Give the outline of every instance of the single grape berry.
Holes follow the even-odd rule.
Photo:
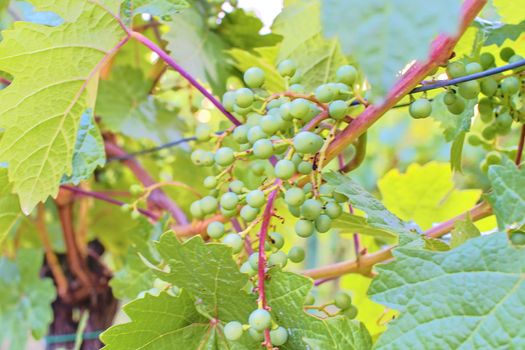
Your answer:
[[[306,92],[306,88],[303,85],[299,84],[294,84],[290,86],[289,90],[294,93],[299,94],[304,94]]]
[[[298,164],[297,169],[300,174],[306,175],[310,174],[313,170],[313,167],[311,163],[304,161],[303,161]]]
[[[266,200],[264,192],[260,190],[256,189],[251,191],[247,194],[246,199],[247,204],[251,206],[251,207],[258,208],[262,207],[265,203]]]
[[[427,118],[431,114],[432,110],[431,102],[424,98],[420,98],[411,103],[409,110],[410,115],[414,118],[417,119]]]
[[[297,235],[304,238],[309,237],[314,233],[314,223],[311,221],[303,219],[299,220],[298,220],[295,226],[295,231]]]
[[[247,137],[249,128],[247,125],[238,125],[234,130],[232,134],[233,138],[237,143],[242,144],[249,142]]]
[[[257,125],[250,128],[247,133],[247,138],[249,142],[249,143],[253,144],[257,141],[261,139],[267,138],[268,136],[262,129],[259,125]]]
[[[250,336],[254,341],[261,342],[264,340],[264,333],[262,332],[260,332],[252,328],[251,327],[248,331],[248,332]]]
[[[487,98],[483,98],[479,100],[478,105],[478,110],[480,114],[492,114],[493,110],[493,106],[491,100]]]
[[[230,218],[233,217],[237,215],[237,210],[236,208],[231,210],[226,209],[221,207],[220,210],[221,214],[226,217]]]
[[[502,158],[499,152],[495,151],[492,151],[487,154],[485,159],[487,163],[490,167],[490,165],[500,164],[502,160]]]
[[[290,107],[290,112],[293,117],[299,119],[303,119],[305,118],[309,111],[309,107],[310,103],[306,100],[302,98],[298,98],[291,102]]]
[[[243,79],[246,84],[249,88],[258,88],[262,86],[265,80],[265,74],[263,70],[257,67],[250,67],[244,74]]]
[[[296,72],[297,67],[295,63],[291,60],[285,60],[281,62],[278,65],[277,69],[280,75],[284,77],[292,77]]]
[[[478,146],[482,144],[483,142],[482,138],[477,134],[469,134],[467,138],[467,142],[471,145],[474,146]]]
[[[336,72],[336,78],[337,82],[343,83],[349,86],[352,86],[355,82],[357,78],[357,71],[353,66],[349,65],[345,65],[340,67],[339,67]]]
[[[473,99],[477,97],[477,96],[480,92],[480,86],[477,80],[472,80],[470,81],[464,82],[459,84],[458,87],[458,93],[463,97],[466,99]]]
[[[305,257],[305,252],[303,248],[297,246],[293,246],[288,253],[288,259],[293,262],[295,263],[299,263],[303,261]]]
[[[232,149],[228,147],[222,147],[217,150],[215,154],[214,159],[217,164],[221,166],[227,166],[231,165],[234,161],[235,157],[234,153]]]
[[[224,326],[224,335],[228,340],[232,341],[236,341],[240,339],[243,333],[243,327],[241,323],[236,321],[231,321]]]
[[[515,55],[515,51],[511,48],[509,47],[505,47],[501,49],[500,53],[500,57],[503,61],[508,62],[510,58],[514,55]]]
[[[260,139],[255,142],[253,146],[253,153],[256,158],[263,159],[267,159],[271,157],[273,155],[274,151],[273,143],[270,140],[266,139]]]
[[[142,185],[136,184],[134,184],[130,186],[129,190],[131,194],[131,195],[136,196],[142,195],[144,191],[144,189]]]
[[[235,92],[232,91],[228,91],[223,95],[222,102],[223,105],[227,111],[232,112],[234,111],[234,108],[236,96]]]
[[[200,206],[204,214],[210,214],[216,211],[218,207],[218,201],[215,197],[209,196],[204,196],[200,201]]]
[[[339,204],[332,202],[330,202],[326,204],[325,208],[325,212],[330,218],[335,219],[339,217],[342,213],[342,208]]]
[[[291,178],[295,173],[295,165],[291,160],[283,159],[277,162],[274,169],[274,173],[276,177],[281,179],[283,180],[287,180]]]
[[[238,195],[233,192],[225,192],[221,197],[220,201],[221,207],[222,207],[228,210],[232,210],[236,208],[239,201]]]
[[[264,132],[268,135],[273,135],[284,126],[284,122],[282,119],[279,115],[266,115],[260,119],[259,125]]]
[[[300,218],[301,214],[300,211],[300,207],[298,206],[294,206],[288,205],[288,210],[294,217],[299,218]]]
[[[268,259],[268,266],[272,267],[273,266],[278,266],[282,268],[286,266],[287,262],[287,254],[282,251],[278,251],[276,252],[271,254]]]
[[[287,330],[283,327],[279,326],[279,327],[275,329],[270,331],[270,338],[272,345],[276,346],[280,346],[285,344],[287,342],[288,338],[288,334]]]
[[[341,291],[335,295],[334,302],[335,306],[343,310],[348,309],[352,304],[352,300],[349,294]]]
[[[335,97],[337,93],[337,90],[332,86],[328,84],[323,84],[318,87],[315,91],[315,96],[320,102],[325,103],[332,101]]]
[[[254,95],[252,91],[250,89],[246,88],[241,88],[236,91],[236,96],[235,101],[236,105],[242,108],[246,108],[250,107],[253,103],[254,99]]]
[[[250,222],[254,220],[257,216],[259,213],[259,209],[257,208],[252,207],[248,205],[244,205],[246,206],[243,206],[240,212],[240,215],[245,221]]]
[[[229,185],[230,190],[235,193],[238,194],[242,193],[243,187],[244,189],[244,184],[242,181],[238,180],[233,180]]]
[[[494,64],[495,62],[495,58],[492,54],[488,52],[485,52],[481,54],[479,58],[480,63],[484,70],[491,68]]]
[[[288,205],[295,206],[299,206],[303,203],[305,199],[305,195],[302,189],[301,189],[297,187],[293,187],[289,189],[288,189],[285,194],[285,201]]]
[[[497,117],[494,123],[496,132],[499,134],[505,134],[509,132],[513,121],[512,116],[507,112],[506,112],[497,116]]]
[[[350,307],[343,311],[343,314],[344,316],[349,318],[350,319],[355,319],[358,313],[358,309],[353,305],[350,306]]]
[[[504,94],[508,95],[512,95],[518,92],[520,88],[520,81],[517,77],[513,76],[511,76],[506,78],[501,81],[501,89]]]
[[[250,314],[249,319],[249,323],[250,327],[251,327],[257,331],[263,331],[271,326],[271,317],[270,313],[266,310],[262,309],[257,309]]]
[[[347,112],[348,106],[346,102],[341,100],[338,100],[331,103],[330,102],[329,109],[329,113],[330,117],[336,120],[340,120],[344,118],[346,116]]]
[[[277,232],[272,232],[269,237],[273,245],[276,249],[281,249],[284,245],[284,237],[280,234]]]
[[[489,141],[495,138],[496,134],[496,126],[493,124],[491,124],[487,126],[482,130],[482,135],[485,140],[489,140]]]
[[[324,233],[329,231],[331,227],[332,223],[332,219],[327,215],[323,214],[321,215],[315,219],[315,224],[316,230],[320,233]]]
[[[246,274],[250,276],[254,276],[257,272],[257,271],[253,269],[249,263],[250,262],[246,262],[241,265],[240,270],[241,273]]]
[[[512,244],[517,245],[525,245],[525,232],[521,231],[515,231],[511,233],[510,238]]]
[[[296,151],[302,154],[312,154],[316,153],[320,150],[323,145],[324,141],[320,136],[314,133],[307,131],[302,131],[295,135],[293,142],[294,147]]]
[[[449,105],[447,105],[447,108],[450,113],[457,115],[462,114],[465,109],[465,101],[463,98],[459,97],[457,97],[455,102],[453,104]]]
[[[203,183],[206,188],[208,189],[212,189],[216,187],[218,182],[215,176],[209,176],[205,178]]]
[[[218,221],[217,221],[210,223],[207,228],[207,232],[208,236],[214,239],[219,239],[223,236],[225,231],[224,224]]]
[[[259,176],[263,175],[265,171],[265,166],[260,163],[252,163],[251,170],[254,174]]]
[[[193,217],[197,219],[203,218],[205,214],[204,213],[201,206],[201,202],[199,201],[194,201],[190,206],[190,212]]]
[[[467,75],[469,75],[481,72],[483,69],[482,65],[479,63],[475,62],[471,62],[466,65],[465,68]]]
[[[456,62],[449,62],[446,69],[448,77],[451,78],[457,78],[466,75],[466,72],[464,64],[458,61],[454,61]]]
[[[321,213],[322,209],[322,205],[320,201],[316,199],[308,199],[302,204],[301,209],[301,215],[305,218],[309,220],[314,220],[318,218]]]
[[[451,105],[455,103],[457,99],[457,97],[455,93],[450,91],[444,95],[443,100],[446,106]]]
[[[239,234],[233,233],[229,233],[231,234],[226,235],[223,240],[223,243],[231,247],[233,251],[234,255],[238,253],[242,250],[243,246],[243,242],[244,243],[242,238]]]
[[[199,124],[196,128],[195,133],[196,140],[202,142],[208,141],[211,137],[212,130],[208,124]]]
[[[480,81],[480,90],[482,94],[489,97],[494,96],[498,88],[498,83],[494,78],[488,77]]]

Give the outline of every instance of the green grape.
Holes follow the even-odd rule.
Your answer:
[[[235,193],[238,194],[242,193],[244,187],[244,183],[242,181],[238,180],[233,180],[229,185],[230,190]]]
[[[237,143],[242,144],[247,143],[248,141],[248,133],[249,127],[246,125],[238,125],[234,130],[232,134],[233,138]]]
[[[304,303],[305,307],[307,305],[311,305],[315,304],[315,298],[313,294],[309,293],[306,297]]]
[[[210,223],[207,228],[207,232],[208,236],[214,239],[219,239],[224,235],[225,229],[223,222],[215,221],[211,223]]]
[[[496,134],[496,128],[494,124],[491,124],[487,126],[482,130],[482,135],[485,140],[489,140],[489,141],[495,138]]]
[[[234,108],[236,96],[235,92],[232,91],[228,91],[223,95],[222,102],[223,105],[227,111],[232,112],[234,111]]]
[[[483,68],[481,64],[476,62],[471,62],[466,65],[465,68],[467,75],[469,75],[481,72],[482,70],[483,72]]]
[[[294,147],[296,151],[302,154],[313,154],[318,152],[322,147],[324,143],[323,138],[316,134],[308,131],[302,131],[295,135],[293,142]]]
[[[523,60],[523,57],[517,54],[516,54],[512,56],[511,56],[508,62],[510,64],[515,63],[519,61]],[[523,68],[515,68],[514,71],[519,71],[523,70]]]
[[[302,162],[303,158],[302,156],[296,153],[292,156],[292,159],[291,159],[295,166],[297,166]]]
[[[205,214],[204,213],[202,209],[200,201],[194,201],[190,206],[190,212],[193,217],[197,219],[203,218]]]
[[[288,205],[297,207],[303,204],[305,199],[305,195],[302,189],[301,189],[297,187],[293,187],[289,189],[288,189],[285,194],[285,201]]]
[[[491,68],[494,64],[495,62],[495,58],[492,54],[488,52],[485,52],[481,54],[479,58],[480,63],[484,70]]]
[[[282,159],[277,162],[275,166],[274,171],[276,177],[283,180],[287,180],[291,178],[295,173],[296,169],[294,163],[291,161],[286,159]]]
[[[315,220],[315,224],[316,230],[320,233],[324,233],[329,231],[331,227],[332,223],[332,219],[327,215],[323,214],[318,216]]]
[[[277,232],[272,232],[269,236],[271,240],[273,245],[276,249],[280,249],[283,247],[284,243],[284,237],[280,234]]]
[[[236,96],[235,101],[236,105],[237,105],[242,108],[247,108],[251,106],[253,104],[254,100],[254,95],[252,91],[250,89],[246,88],[241,88],[236,91]]]
[[[264,333],[262,332],[260,332],[252,328],[251,327],[248,331],[249,334],[254,341],[258,342],[262,342],[264,339]]]
[[[482,138],[477,134],[469,134],[467,138],[467,142],[471,145],[474,146],[478,146],[482,144],[483,142]]]
[[[251,207],[258,208],[262,207],[265,203],[266,202],[266,198],[264,192],[260,190],[256,189],[251,191],[247,194],[246,199],[247,204],[251,206]]]
[[[266,139],[261,139],[256,141],[253,145],[253,153],[256,158],[263,159],[267,159],[271,157],[273,155],[274,151],[273,143],[270,140]]]
[[[271,254],[268,259],[268,266],[272,267],[273,266],[278,266],[282,268],[284,268],[287,264],[287,254],[282,251],[278,251],[276,252]]]
[[[213,189],[211,190],[210,190],[208,194],[213,197],[217,198],[220,192],[218,189]]]
[[[335,295],[334,302],[335,306],[342,310],[348,309],[352,304],[352,300],[349,294],[341,291]]]
[[[243,206],[240,212],[240,215],[245,221],[250,222],[254,220],[257,216],[259,213],[259,209],[257,208],[252,207],[248,205],[244,205],[246,206]]]
[[[270,100],[272,101],[268,102],[267,107],[268,110],[275,109],[279,109],[280,106],[286,102],[288,101],[283,98],[277,98],[279,99]]]
[[[268,135],[273,135],[279,130],[283,127],[284,123],[283,119],[278,115],[267,115],[263,117],[260,120],[259,124],[264,133]]]
[[[318,87],[315,91],[315,96],[320,102],[325,103],[332,101],[335,97],[337,93],[337,92],[333,87],[328,84],[323,84]]]
[[[203,142],[208,141],[211,137],[211,136],[212,131],[209,125],[205,124],[199,124],[196,129],[195,134],[197,141]]]
[[[320,201],[315,199],[308,199],[302,204],[301,209],[301,213],[303,217],[309,220],[314,220],[320,216],[322,209],[322,205]]]
[[[250,67],[244,74],[243,79],[246,84],[249,88],[258,88],[262,86],[265,80],[265,74],[263,70],[257,67]]]
[[[295,263],[299,263],[303,261],[305,257],[305,252],[303,248],[297,246],[293,246],[288,253],[288,259],[293,262]]]
[[[431,102],[424,98],[420,98],[411,103],[409,108],[409,112],[412,117],[416,119],[419,119],[426,118],[431,115],[432,109]]]
[[[304,94],[306,92],[306,88],[302,85],[300,84],[294,84],[290,86],[289,90],[294,93],[297,94]]]
[[[300,207],[298,206],[294,206],[288,205],[288,211],[295,217],[299,218],[301,215],[300,211]]]
[[[252,110],[251,106],[246,108],[243,108],[237,105],[234,105],[233,109],[233,113],[234,112],[240,115],[245,116],[249,114]]]
[[[455,103],[457,99],[457,97],[455,93],[451,91],[448,91],[444,96],[443,100],[446,106],[451,105]]]
[[[465,109],[465,101],[463,98],[457,97],[455,102],[453,104],[449,105],[447,105],[447,108],[450,113],[458,115],[462,113]]]
[[[226,217],[230,218],[233,217],[237,215],[237,210],[236,208],[231,210],[226,209],[222,207],[220,209],[221,214]]]
[[[250,276],[254,276],[257,272],[257,271],[253,269],[249,263],[250,262],[246,262],[241,265],[240,270],[241,273],[246,274]]]
[[[521,231],[515,231],[511,233],[510,238],[512,244],[517,245],[525,245],[525,232]]]
[[[474,80],[470,80],[472,81],[467,81],[459,84],[458,87],[458,93],[463,97],[466,99],[473,99],[477,97],[477,96],[480,92],[480,87],[478,81]]]
[[[318,115],[319,115],[321,111],[315,104],[311,103],[310,102],[308,111],[306,115],[302,120],[305,123],[310,121]]]
[[[506,113],[499,114],[494,123],[496,128],[496,132],[500,134],[505,134],[509,132],[513,121],[513,120],[511,116],[508,112],[504,112]]]
[[[222,207],[228,210],[232,210],[236,208],[239,201],[238,195],[232,192],[227,192],[222,195],[222,196],[220,200],[221,207]]]
[[[278,65],[277,69],[280,75],[284,77],[291,77],[296,73],[297,67],[295,63],[291,60],[282,60]]]
[[[193,164],[198,165],[202,165],[202,159],[203,161],[205,151],[198,149],[194,151],[193,151],[190,157]]]
[[[298,164],[297,169],[300,174],[307,175],[311,173],[313,169],[313,167],[311,163],[304,161],[302,161],[302,162]]]
[[[257,309],[250,314],[248,322],[249,322],[250,327],[258,331],[263,331],[271,326],[271,317],[270,313],[266,310],[262,309]]]
[[[355,82],[357,78],[357,71],[353,66],[349,65],[345,65],[340,67],[339,67],[336,72],[336,79],[338,82],[343,83],[349,86],[352,86]]]
[[[303,192],[308,195],[309,194],[312,192],[313,188],[313,187],[312,183],[308,182],[310,183],[306,183],[303,187]]]
[[[204,179],[204,187],[208,189],[212,189],[216,187],[218,183],[218,182],[215,176],[209,176]]]
[[[466,71],[465,67],[463,63],[458,61],[454,61],[456,62],[449,62],[446,69],[447,73],[447,74],[451,79],[460,77],[466,75]]]
[[[137,210],[133,210],[131,213],[131,217],[133,220],[137,220],[141,215],[141,213]]]
[[[505,47],[500,50],[500,57],[503,61],[508,62],[510,58],[514,55],[515,55],[515,51],[511,48],[509,47]]]
[[[492,102],[490,99],[486,98],[483,98],[479,100],[478,105],[478,110],[480,114],[492,114],[493,110],[493,107]]]
[[[215,154],[214,159],[217,164],[221,166],[227,166],[231,165],[234,161],[235,157],[234,153],[232,149],[228,147],[222,147],[217,150]]]
[[[280,115],[281,113],[281,118],[285,121],[289,121],[293,120],[293,117],[290,110],[291,106],[291,103],[289,102],[285,102],[279,107]]]
[[[493,122],[494,118],[494,114],[492,109],[490,112],[483,114],[480,113],[480,118],[483,123],[488,124],[492,122]]]
[[[279,328],[270,331],[270,338],[272,345],[276,346],[280,346],[285,344],[287,342],[288,338],[288,334],[287,330],[283,327],[277,327]]]
[[[257,125],[252,127],[248,130],[247,137],[248,141],[253,145],[255,142],[261,139],[267,138],[268,136],[262,129],[259,125]]]
[[[129,213],[133,211],[133,206],[129,204],[123,204],[120,208],[120,210],[124,213]],[[198,215],[194,215],[193,212],[191,205],[190,208],[190,212],[191,212],[193,216],[202,216],[202,215],[201,211],[197,211],[200,210],[200,207],[198,207],[198,202],[195,202],[191,204],[197,203],[197,207],[195,208],[194,209]]]
[[[353,305],[350,306],[350,307],[343,311],[343,314],[344,316],[349,318],[350,319],[355,319],[358,313],[358,309]]]
[[[346,102],[341,100],[338,100],[331,103],[330,102],[329,109],[329,113],[330,117],[336,120],[340,120],[344,118],[346,116],[347,112],[348,106]]]
[[[243,242],[244,244],[242,237],[238,234],[234,233],[230,233],[224,237],[223,242],[226,245],[232,248],[234,254],[238,253],[242,250],[243,246]]]
[[[224,326],[224,335],[227,339],[231,341],[235,341],[239,340],[242,336],[243,332],[243,327],[241,323],[236,321],[231,321]]]
[[[265,170],[265,168],[262,164],[258,163],[253,163],[251,167],[252,172],[256,175],[260,176],[264,174]]]
[[[298,98],[291,102],[290,107],[290,112],[293,117],[299,119],[304,119],[309,111],[309,107],[310,103],[306,100],[302,98]]]
[[[298,220],[295,226],[295,231],[297,235],[304,238],[309,237],[314,233],[314,223],[311,221],[303,219],[299,219],[301,220]]]
[[[330,218],[335,219],[339,217],[342,213],[342,210],[341,205],[338,204],[333,202],[330,202],[326,204],[325,208],[325,212]]]
[[[494,96],[498,88],[498,83],[494,78],[488,77],[482,80],[481,81],[480,86],[480,90],[482,94],[489,97]]]
[[[506,78],[501,81],[501,89],[504,94],[508,95],[512,95],[518,92],[520,88],[520,81],[517,77],[511,76]]]
[[[255,252],[251,254],[248,259],[248,262],[252,268],[252,269],[256,270],[258,269],[259,259],[258,252]]]
[[[490,165],[500,164],[502,160],[501,154],[496,151],[492,151],[488,153],[485,158],[487,163],[490,167]]]
[[[204,196],[200,201],[200,206],[204,214],[210,214],[216,211],[218,207],[218,201],[215,197],[209,196]]]
[[[131,194],[131,195],[135,196],[139,196],[139,195],[143,194],[144,190],[143,186],[142,186],[138,184],[134,184],[130,186],[129,190]]]

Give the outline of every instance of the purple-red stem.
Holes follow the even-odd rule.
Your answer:
[[[140,33],[136,32],[131,32],[131,36],[157,54],[163,61],[180,74],[192,85],[197,89],[205,96],[235,125],[241,125],[241,122],[230,113],[225,108],[216,98],[193,77],[185,70],[178,64],[176,63],[172,57],[162,49],[146,37]]]
[[[515,163],[519,166],[521,162],[522,158],[523,150],[525,142],[525,123],[522,127],[519,142],[516,157]]]

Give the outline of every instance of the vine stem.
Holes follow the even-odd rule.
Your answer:
[[[417,62],[414,64],[402,75],[400,79],[391,90],[384,101],[380,104],[376,105],[370,105],[334,139],[327,151],[327,156],[328,160],[332,159],[360,136],[398,102],[415,88],[433,69],[446,62],[450,57],[453,50],[459,39],[487,2],[487,0],[466,0],[462,6],[460,27],[457,34],[453,37],[441,34],[433,41],[430,52],[429,58],[425,63]]]
[[[365,275],[369,275],[372,268],[375,264],[383,262],[393,258],[392,251],[396,246],[390,246],[377,252],[361,256],[358,260],[345,261],[318,268],[304,271],[303,275],[316,279],[334,278],[345,274],[356,273],[360,273]],[[482,202],[470,210],[451,219],[435,226],[425,232],[426,237],[438,238],[448,233],[453,229],[456,222],[460,220],[465,220],[469,216],[473,222],[484,218],[492,214],[492,209],[486,202]]]
[[[140,33],[135,31],[130,32],[131,37],[135,39],[139,42],[147,47],[158,55],[163,61],[180,74],[193,86],[198,90],[215,105],[216,108],[219,109],[235,126],[241,125],[241,122],[229,112],[225,108],[214,96],[191,75],[184,69],[178,64],[175,61],[170,55],[157,45],[146,37]]]
[[[525,123],[522,127],[519,142],[516,157],[515,164],[519,167],[520,164],[522,159],[523,150],[525,142]]]

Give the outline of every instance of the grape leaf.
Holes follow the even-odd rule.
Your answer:
[[[344,52],[351,55],[356,59],[372,86],[372,93],[378,97],[384,97],[395,82],[399,73],[413,60],[423,60],[427,58],[432,40],[440,33],[456,34],[459,23],[460,0],[445,0],[434,2],[424,2],[405,0],[392,1],[388,0],[372,0],[368,1],[354,0],[341,1],[333,0],[323,0],[322,5],[322,17],[326,35],[330,37],[338,37],[341,41]]]
[[[502,46],[506,40],[515,41],[525,32],[525,19],[519,23],[515,24],[506,24],[499,22],[479,21],[477,22],[485,34],[486,38],[484,45],[487,46],[493,45]]]
[[[511,1],[503,0],[494,0],[494,4],[498,11],[499,15],[501,15],[506,23],[511,24],[515,24],[520,22],[524,19],[525,13],[524,9],[525,7],[525,0],[515,0]]]
[[[278,271],[274,271],[266,284],[268,303],[272,310],[272,316],[279,325],[287,329],[289,334],[288,341],[279,349],[286,350],[302,350],[308,348],[306,344],[313,350],[323,350],[327,349],[334,350],[365,350],[371,348],[371,340],[367,330],[360,322],[341,317],[324,320],[305,313],[303,309],[305,298],[314,285],[310,279],[296,274]]]
[[[396,169],[391,170],[379,180],[378,186],[382,196],[384,205],[403,220],[413,220],[424,230],[429,229],[433,224],[447,220],[472,208],[477,202],[481,195],[481,190],[458,190],[454,188],[451,170],[447,163],[430,162],[425,165],[413,164],[408,167],[406,172],[402,174]]]
[[[281,14],[276,18],[272,27],[272,31],[284,37],[280,47],[280,52],[277,60],[292,59],[300,69],[301,78],[300,82],[309,90],[313,91],[318,85],[331,81],[335,78],[335,73],[338,67],[347,63],[347,60],[341,51],[338,40],[327,40],[323,38],[321,22],[319,18],[320,4],[320,0],[300,0],[292,3],[285,7]]]
[[[468,215],[467,218],[464,220],[457,221],[454,226],[454,228],[451,232],[451,237],[450,244],[451,248],[455,248],[466,242],[472,238],[479,237],[481,234],[478,228],[474,224]]]
[[[467,99],[465,109],[460,115],[456,115],[449,112],[443,100],[445,93],[442,93],[435,97],[432,102],[432,112],[431,117],[440,122],[446,141],[448,142],[456,140],[461,134],[470,131],[471,119],[474,115],[474,107],[477,103],[476,99],[468,100]]]
[[[22,215],[19,205],[17,196],[11,193],[11,186],[9,183],[7,175],[7,170],[0,167],[0,244],[4,240],[7,235]]]
[[[92,113],[89,111],[82,115],[78,132],[73,156],[72,173],[70,176],[63,176],[61,183],[71,183],[78,185],[81,181],[89,179],[97,167],[102,167],[105,165],[106,157],[104,145],[100,132],[93,119]]]
[[[372,283],[369,292],[373,300],[401,311],[401,316],[388,324],[388,328],[375,345],[376,349],[474,349],[521,348],[525,347],[525,330],[522,326],[522,316],[525,311],[525,288],[523,271],[525,267],[525,256],[523,248],[519,249],[510,245],[505,234],[499,233],[472,239],[455,249],[445,252],[434,252],[423,250],[404,248],[394,249],[395,262],[376,267],[379,274]]]
[[[341,233],[357,233],[374,237],[386,243],[397,243],[397,234],[390,231],[375,227],[367,222],[366,218],[344,212],[341,216],[334,220],[332,224],[332,228],[335,229],[340,230]]]
[[[510,226],[520,227],[525,224],[525,215],[522,214],[525,212],[525,168],[519,168],[511,161],[507,158],[503,158],[503,163],[500,165],[494,165],[490,166],[488,175],[492,187],[492,191],[488,197],[490,203],[496,216],[500,229],[508,228]]]
[[[62,176],[72,174],[72,160],[80,117],[93,103],[97,71],[100,63],[107,57],[125,35],[124,31],[110,13],[96,3],[88,1],[57,0],[53,1],[33,0],[38,9],[56,12],[68,22],[56,27],[51,27],[18,21],[11,29],[3,32],[4,39],[0,44],[0,70],[15,76],[12,84],[0,91],[0,127],[6,129],[0,143],[0,160],[8,163],[8,174],[14,190],[19,196],[22,210],[28,214],[37,203],[57,194]]]
[[[40,251],[29,249],[17,250],[16,260],[12,261],[6,257],[0,257],[0,287],[2,294],[0,301],[0,344],[7,340],[10,344],[9,350],[22,350],[26,348],[27,336],[29,331],[37,340],[45,335],[53,318],[53,313],[51,305],[56,296],[52,280],[48,278],[40,278],[39,272],[43,259],[43,255]]]
[[[184,0],[124,0],[120,8],[124,19],[130,21],[134,15],[141,14],[149,14],[153,16],[165,17],[170,16],[188,7],[190,5]]]

